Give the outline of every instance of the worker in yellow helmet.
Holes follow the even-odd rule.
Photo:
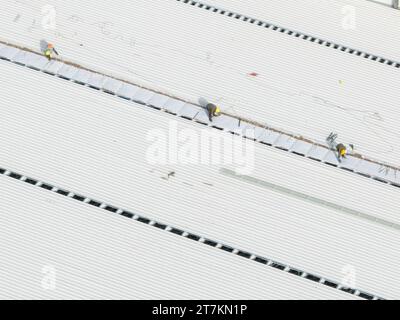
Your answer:
[[[58,52],[55,49],[53,45],[54,44],[49,43],[48,42],[47,47],[44,52],[45,57],[49,60],[53,59],[52,58],[53,52],[57,54],[58,56]]]
[[[210,103],[209,102],[206,106],[207,109],[210,122],[212,121],[212,117],[217,116],[219,116],[221,113],[220,108],[214,104]]]
[[[351,154],[354,150],[354,145],[352,144],[336,143],[336,139],[338,135],[335,133],[331,132],[329,136],[326,139],[327,142],[331,149],[336,150],[337,154],[337,158],[340,163],[343,158],[347,158],[346,157],[347,154]]]
[[[336,150],[338,153],[338,158],[339,160],[345,158],[346,158],[346,156],[349,152],[353,151],[354,147],[355,146],[351,144],[347,145],[343,144],[344,143],[340,143],[336,145]]]
[[[341,158],[345,158],[347,151],[345,145],[341,143],[339,143],[338,145],[337,143],[336,149],[338,153],[338,157]]]

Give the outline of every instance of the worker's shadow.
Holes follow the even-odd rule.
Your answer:
[[[198,99],[199,104],[202,108],[206,109],[207,104],[209,103],[205,98],[201,97]]]
[[[43,52],[47,49],[48,43],[47,41],[42,39],[41,41],[40,39],[40,48],[41,52]]]

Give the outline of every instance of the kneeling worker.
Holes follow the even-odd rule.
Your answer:
[[[221,113],[220,108],[214,104],[210,103],[209,102],[206,106],[207,109],[210,122],[212,121],[212,117],[217,116],[219,116]]]
[[[329,146],[337,152],[337,158],[340,163],[343,158],[346,158],[346,155],[353,152],[354,148],[354,145],[352,144],[336,143],[336,139],[338,135],[332,132],[331,132],[329,136],[326,139],[327,142]]]
[[[339,160],[345,158],[348,153],[354,150],[354,145],[350,144],[348,146],[344,145],[346,144],[340,143],[336,145],[336,150],[338,153],[338,158]]]
[[[52,57],[53,52],[57,54],[58,56],[58,52],[55,49],[53,45],[54,44],[49,43],[48,42],[47,47],[44,52],[45,57],[50,61]]]

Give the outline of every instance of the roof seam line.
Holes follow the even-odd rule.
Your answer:
[[[176,0],[176,1],[209,11],[213,13],[217,13],[244,22],[252,24],[288,35],[294,37],[302,39],[319,45],[324,46],[353,55],[357,56],[391,66],[396,68],[400,68],[400,63],[396,61],[389,59],[360,50],[355,49],[347,46],[329,41],[315,36],[291,29],[280,26],[260,19],[254,18],[229,10],[223,9],[213,5],[206,4],[205,2],[196,0]]]

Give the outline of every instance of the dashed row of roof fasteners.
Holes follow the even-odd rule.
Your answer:
[[[49,61],[41,55],[0,43],[0,58],[24,67],[39,71],[52,76],[112,95],[118,98],[130,101],[191,121],[249,139],[261,144],[269,146],[307,158],[360,175],[378,182],[384,183],[400,189],[400,170],[369,159],[351,156],[339,163],[334,153],[325,146],[296,137],[287,133],[247,122],[232,116],[224,114],[210,122],[204,108],[169,96],[163,93],[158,93],[148,89],[92,71],[72,65],[67,62],[56,60]]]
[[[238,20],[252,24],[288,35],[314,43],[350,54],[391,66],[396,68],[400,68],[400,63],[377,55],[372,54],[346,46],[339,44],[297,31],[282,27],[272,23],[228,10],[204,3],[204,2],[196,0],[176,0],[176,1],[215,13],[229,17]]]
[[[148,225],[174,234],[230,253],[282,271],[335,289],[340,290],[359,297],[370,300],[385,300],[375,295],[357,289],[344,286],[334,281],[329,280],[325,278],[285,264],[280,262],[251,253],[195,234],[169,225],[161,222],[152,220],[146,217],[98,200],[92,199],[83,195],[53,185],[0,167],[0,174],[55,193],[110,212],[115,213]]]

